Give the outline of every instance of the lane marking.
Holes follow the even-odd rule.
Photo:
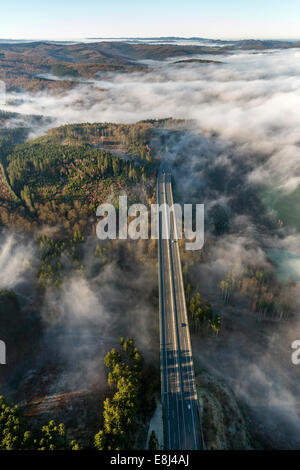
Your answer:
[[[173,250],[176,254],[176,259],[178,274],[179,274],[178,279],[179,287],[181,291],[181,295],[178,295],[181,305],[183,308],[182,312],[183,312],[184,323],[186,323],[186,327],[185,334],[183,334],[183,341],[185,349],[190,356],[191,360],[186,365],[187,370],[191,375],[191,380],[188,380],[187,389],[192,388],[194,400],[198,400],[196,386],[194,369],[190,334],[189,329],[189,324],[187,314],[186,302],[184,288],[182,272],[180,256],[178,241],[175,243],[173,243]],[[193,403],[190,395],[189,399],[192,415],[193,428],[194,442],[197,449],[198,447],[198,442],[195,429],[194,408]],[[176,241],[178,239],[177,226],[174,212],[172,213],[173,219],[173,223]],[[169,184],[169,191],[170,195],[171,205],[174,205],[172,189],[171,182]],[[188,345],[188,349],[186,346],[186,340]]]

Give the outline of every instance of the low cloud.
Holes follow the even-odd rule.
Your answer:
[[[32,270],[31,266],[34,252],[33,245],[27,243],[19,237],[13,234],[1,234],[0,243],[0,288],[16,288],[26,281],[27,284],[28,278],[32,278]]]
[[[249,175],[249,179],[258,182],[274,184],[284,191],[293,191],[299,182],[299,148],[300,104],[299,81],[300,67],[298,49],[259,53],[243,52],[225,56],[223,64],[204,64],[172,65],[168,61],[152,63],[152,70],[146,73],[114,74],[110,73],[102,74],[100,79],[91,83],[83,84],[61,96],[50,95],[46,93],[30,94],[8,94],[6,109],[28,114],[40,114],[49,116],[54,119],[57,125],[76,122],[113,122],[132,123],[142,119],[171,117],[196,120],[200,130],[219,134],[222,138],[235,143],[243,153],[261,156],[261,162],[256,161],[255,170]]]
[[[131,123],[144,119],[169,117],[194,120],[195,126],[188,132],[167,135],[162,131],[152,143],[156,153],[170,162],[177,183],[176,192],[186,202],[204,202],[208,210],[220,205],[229,217],[230,233],[214,240],[210,260],[196,266],[197,279],[216,284],[211,288],[217,290],[219,280],[233,267],[241,271],[244,265],[256,265],[275,270],[263,248],[267,247],[299,253],[299,233],[285,226],[284,231],[266,229],[268,220],[257,196],[257,187],[273,189],[277,193],[289,194],[297,188],[300,182],[300,95],[299,80],[300,70],[299,51],[290,50],[259,53],[243,52],[224,56],[222,64],[197,64],[173,65],[168,62],[153,62],[151,71],[144,73],[118,74],[103,74],[92,84],[82,84],[60,97],[44,93],[32,94],[9,94],[6,109],[26,114],[43,114],[52,118],[56,125],[78,122],[114,122]],[[111,346],[124,331],[138,338],[141,345],[146,346],[149,340],[147,329],[155,311],[149,304],[153,282],[147,283],[148,273],[144,272],[130,276],[112,264],[96,279],[69,279],[63,286],[58,298],[49,295],[44,313],[49,326],[49,339],[53,340],[54,349],[69,363],[77,384],[82,373],[92,384],[95,371],[99,372],[105,349],[93,343],[95,337],[112,338]],[[300,428],[297,389],[299,374],[290,363],[290,343],[299,330],[299,318],[291,325],[262,325],[248,310],[239,306],[232,309],[232,330],[224,341],[201,340],[193,350],[210,371],[223,376],[240,398],[246,401],[254,413],[262,418],[269,433],[284,422],[283,430],[276,443],[288,442],[285,436],[292,436],[295,441]],[[0,284],[15,286],[23,277],[28,255],[9,238],[0,251]],[[290,291],[291,298],[300,297],[295,286]],[[98,352],[102,360],[94,360]],[[85,368],[88,356],[90,367]]]

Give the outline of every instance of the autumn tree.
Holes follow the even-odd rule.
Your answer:
[[[106,398],[104,402],[104,408],[103,413],[104,423],[103,427],[95,436],[95,447],[99,450],[117,450],[130,448],[134,433],[135,425],[140,404],[139,390],[140,386],[139,382],[142,363],[142,357],[139,351],[136,347],[132,339],[125,340],[121,338],[120,343],[122,347],[122,353],[113,348],[105,357],[104,362],[108,370],[108,383],[110,387],[114,387],[116,391],[112,398]]]

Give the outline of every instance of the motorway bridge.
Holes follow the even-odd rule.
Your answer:
[[[158,255],[159,285],[160,313],[160,354],[161,366],[162,400],[164,421],[165,447],[169,450],[191,450],[203,448],[201,428],[191,344],[181,266],[180,255],[177,239],[177,230],[173,211],[169,211],[169,215],[167,206],[173,206],[173,198],[170,172],[160,171],[157,180],[157,197],[159,205],[164,204],[163,210],[159,212],[159,232]],[[165,238],[164,234],[170,234],[169,238]]]

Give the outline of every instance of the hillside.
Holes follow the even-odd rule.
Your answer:
[[[178,45],[159,42],[155,44],[113,41],[107,41],[91,43],[79,43],[73,44],[44,42],[6,43],[0,43],[0,80],[5,81],[8,91],[17,91],[21,89],[31,91],[39,91],[45,89],[56,92],[68,90],[77,85],[79,81],[94,78],[101,72],[131,72],[147,70],[150,66],[142,62],[149,60],[162,60],[179,57],[189,57],[196,54],[207,55],[207,54],[222,55],[235,50],[253,50],[286,49],[300,46],[300,42],[276,41],[242,40],[244,41],[211,41],[204,45]]]
[[[142,194],[146,203],[153,195],[155,163],[148,143],[154,127],[151,123],[141,123],[134,125],[91,124],[72,125],[50,130],[46,136],[14,146],[6,141],[2,148],[2,170],[0,178],[0,216],[1,224],[7,227],[18,227],[32,232],[39,227],[55,227],[65,237],[73,236],[74,231],[87,234],[94,230],[96,219],[95,215],[97,206],[111,197],[125,191],[133,201]],[[16,132],[9,134],[16,143]]]
[[[36,91],[44,89],[59,90],[66,90],[71,88],[81,79],[95,78],[97,73],[101,72],[116,71],[120,72],[143,71],[148,67],[136,61],[152,59],[160,60],[172,57],[195,54],[205,51],[197,46],[189,46],[181,47],[174,45],[152,45],[106,42],[90,44],[55,44],[39,42],[20,44],[0,44],[0,79],[6,83],[8,90],[17,90],[21,89]],[[52,74],[61,79],[57,81],[41,74]]]

